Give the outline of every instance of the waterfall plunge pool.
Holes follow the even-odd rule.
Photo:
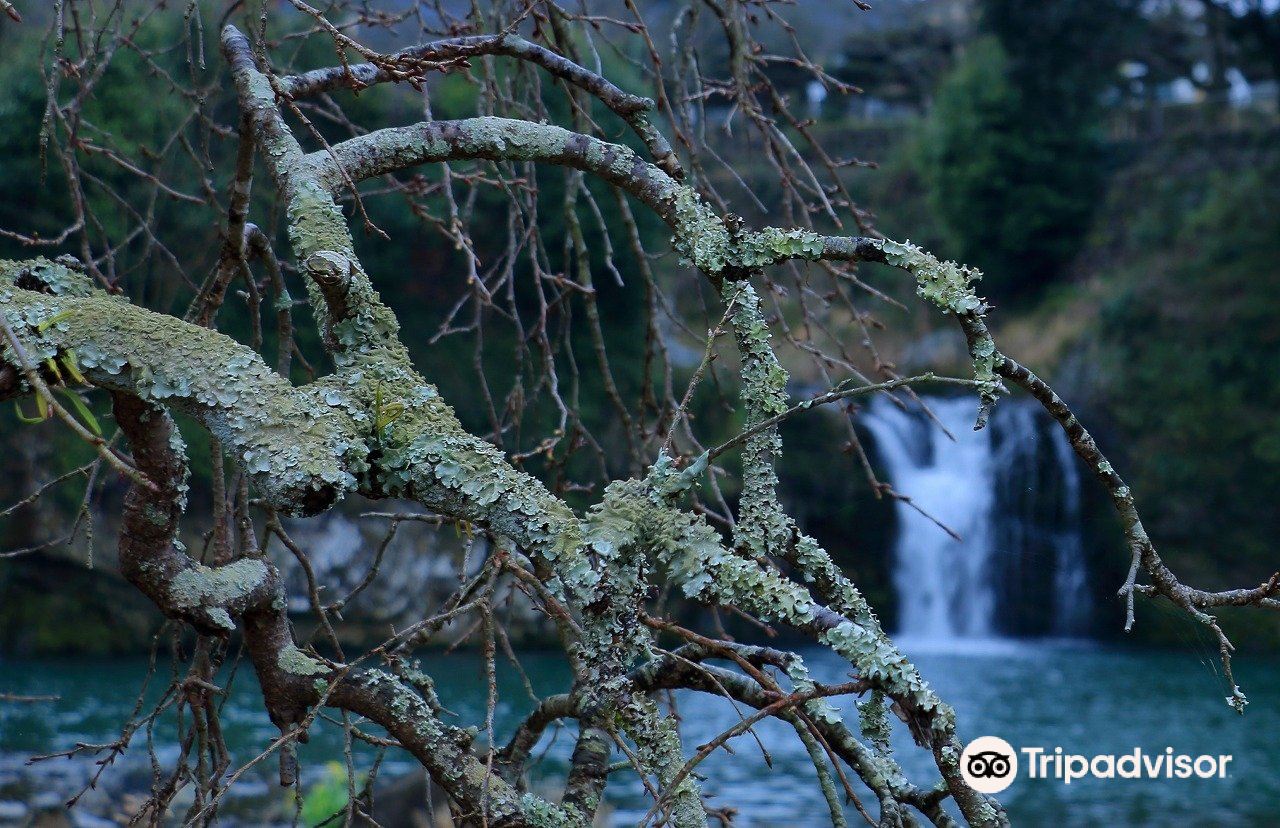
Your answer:
[[[1091,612],[1080,532],[1080,476],[1062,435],[1027,401],[1003,400],[987,431],[972,432],[973,399],[934,397],[926,403],[954,441],[923,413],[877,399],[861,417],[888,480],[919,506],[960,533],[958,543],[908,504],[898,503],[893,575],[900,605],[898,643],[959,715],[962,739],[999,735],[1017,748],[1036,747],[1085,755],[1143,753],[1231,754],[1230,770],[1224,779],[1079,780],[1068,786],[1054,780],[1020,779],[1001,795],[1015,824],[1150,826],[1275,824],[1280,791],[1280,754],[1272,745],[1280,726],[1280,663],[1244,653],[1237,661],[1237,676],[1252,702],[1244,718],[1228,709],[1215,651],[1202,632],[1187,625],[1193,648],[1185,653],[1136,650],[1072,639],[1083,629]],[[26,764],[28,756],[116,738],[147,668],[141,659],[0,660],[0,693],[59,696],[58,700],[31,704],[0,703],[0,821],[15,804],[31,813],[69,798],[95,769],[89,759]],[[736,756],[715,755],[700,767],[713,804],[739,807],[738,826],[822,826],[830,823],[806,754],[784,725],[764,721],[755,730],[771,755],[771,768],[749,736],[732,740]],[[465,723],[483,722],[486,691],[482,662],[473,654],[426,654],[423,667],[438,677],[442,701]],[[253,676],[241,670],[224,709],[223,725],[236,761],[255,757],[277,734],[266,718]],[[266,762],[249,773],[242,791],[221,813],[223,825],[287,824],[291,814]],[[140,735],[84,803],[84,813],[106,818],[150,785],[145,748]],[[677,696],[688,746],[701,745],[740,720],[723,700],[689,692]],[[301,752],[305,784],[319,785],[341,754],[338,728],[320,721]],[[608,825],[633,825],[649,810],[643,787],[636,778],[621,776],[608,792]],[[504,740],[531,705],[516,671],[500,662],[501,701],[496,712],[497,737]],[[520,658],[538,694],[564,691],[569,677],[561,655],[533,652]],[[900,726],[895,731],[895,756],[914,781],[927,784],[934,776],[930,755],[914,746]],[[550,782],[564,777],[574,735],[563,732],[544,741],[545,757],[535,772]],[[848,676],[848,666],[826,650],[804,652],[815,680],[837,684]],[[392,753],[383,769],[383,779],[413,772],[413,763]],[[171,744],[172,724],[159,728],[157,744]],[[840,701],[847,720],[857,721],[850,699]],[[1031,610],[1009,612],[1013,602]],[[861,820],[850,806],[850,825]]]
[[[1226,779],[1082,780],[1066,786],[1057,781],[1019,779],[1001,795],[1016,825],[1152,826],[1273,824],[1280,795],[1280,753],[1274,749],[1274,734],[1280,731],[1280,663],[1245,653],[1237,661],[1238,677],[1252,701],[1244,718],[1227,708],[1213,650],[1206,641],[1194,652],[1143,651],[1080,643],[962,642],[943,648],[907,643],[905,649],[939,693],[956,707],[963,739],[996,734],[1017,747],[1061,748],[1079,754],[1146,752],[1232,754]],[[59,695],[58,701],[35,704],[0,704],[0,802],[61,801],[92,768],[88,761],[23,764],[29,755],[69,748],[78,741],[105,742],[116,737],[147,667],[144,660],[0,660],[0,692]],[[718,795],[713,803],[740,807],[739,825],[755,828],[830,824],[805,752],[785,727],[766,721],[756,730],[774,760],[770,770],[750,735],[731,740],[736,756],[716,754],[700,767],[708,775],[703,789]],[[442,701],[466,723],[482,721],[486,691],[481,659],[472,654],[425,655],[423,666],[438,677]],[[259,691],[247,671],[240,671],[223,715],[235,760],[248,761],[269,744],[275,732],[262,711]],[[241,802],[226,810],[223,825],[252,825],[284,821],[282,792],[273,784],[274,762],[250,772]],[[86,809],[103,813],[149,784],[142,736],[105,776],[101,793],[86,798]],[[688,746],[701,744],[739,720],[727,702],[701,694],[681,693],[679,702]],[[312,785],[324,776],[324,763],[340,758],[338,728],[321,721],[301,753],[305,780]],[[621,775],[609,793],[610,825],[634,825],[649,807],[638,779]],[[498,738],[503,741],[530,705],[515,671],[500,661],[501,702],[496,719]],[[560,656],[547,653],[522,655],[522,664],[539,694],[563,691],[569,675]],[[895,729],[895,756],[916,782],[932,779],[929,755],[912,745],[901,727]],[[542,743],[548,749],[538,773],[561,780],[572,745],[572,732]],[[848,666],[824,650],[804,652],[816,680],[844,681]],[[382,778],[410,772],[413,764],[390,753]],[[840,706],[856,722],[850,700]],[[850,825],[861,819],[850,807]]]

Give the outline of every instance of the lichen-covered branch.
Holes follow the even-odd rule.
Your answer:
[[[366,476],[360,491],[374,497],[408,497],[436,511],[484,528],[515,543],[534,563],[538,574],[556,597],[580,613],[589,640],[583,642],[591,709],[586,721],[571,787],[580,806],[597,806],[596,777],[589,773],[605,744],[592,730],[606,710],[618,714],[622,730],[636,742],[643,767],[661,777],[679,764],[679,740],[650,699],[630,693],[625,678],[626,663],[647,651],[647,632],[640,624],[628,623],[648,585],[638,569],[624,564],[621,546],[605,550],[591,543],[573,512],[534,478],[513,468],[493,445],[466,432],[434,388],[416,373],[400,340],[394,315],[380,300],[355,257],[348,231],[332,196],[318,185],[319,157],[300,157],[296,141],[286,132],[267,90],[272,86],[249,58],[247,40],[230,26],[222,37],[246,108],[256,112],[260,140],[289,206],[290,238],[296,255],[312,278],[314,308],[328,317],[328,345],[339,369],[328,386],[336,404],[368,422],[379,460]],[[702,822],[701,800],[696,786],[688,779],[678,786],[673,823],[690,826]]]
[[[943,797],[937,792],[928,792],[911,784],[894,761],[859,741],[842,722],[832,718],[829,707],[821,700],[805,702],[800,711],[783,711],[779,717],[798,729],[806,726],[799,713],[817,730],[824,740],[859,776],[880,799],[884,812],[881,825],[908,825],[912,823],[910,815],[898,811],[899,805],[908,805],[917,809],[936,825],[947,826],[955,824],[941,807]],[[740,673],[704,663],[712,654],[697,645],[688,645],[643,666],[637,673],[637,684],[648,690],[686,688],[714,695],[726,696],[760,710],[777,700],[772,691]]]
[[[864,680],[893,699],[896,708],[919,742],[932,747],[940,769],[965,817],[978,825],[1004,822],[1003,811],[962,783],[958,767],[959,747],[953,710],[934,695],[912,664],[892,645],[861,593],[839,573],[827,552],[812,538],[802,535],[778,501],[776,464],[783,448],[776,425],[759,430],[745,442],[742,465],[743,492],[734,537],[735,555],[726,555],[713,544],[714,533],[707,527],[678,516],[671,517],[668,562],[677,568],[677,578],[686,594],[716,603],[740,606],[765,619],[781,621],[806,630],[851,662]],[[723,290],[740,356],[745,427],[750,431],[785,412],[787,374],[772,349],[768,325],[753,287],[744,281],[727,283]],[[817,604],[807,590],[786,580],[766,563],[771,555],[787,559],[805,582],[822,582],[835,609]]]
[[[632,149],[551,125],[503,118],[485,117],[453,121],[424,121],[410,126],[381,129],[309,155],[318,177],[332,193],[350,180],[360,180],[429,162],[480,159],[499,161],[533,161],[566,166],[592,173],[637,198],[673,228],[673,246],[682,258],[718,283],[724,279],[737,280],[762,267],[794,260],[877,261],[907,270],[916,278],[919,294],[966,323],[981,320],[988,307],[970,286],[981,275],[976,269],[937,259],[914,245],[879,239],[823,236],[807,230],[778,228],[748,229],[736,217],[719,215],[693,190],[637,156]],[[969,344],[981,401],[977,428],[983,425],[1001,387],[994,373],[995,346],[984,326],[973,328]]]
[[[597,98],[630,126],[645,144],[659,167],[677,179],[683,177],[679,162],[667,140],[651,123],[647,114],[656,106],[651,99],[627,93],[602,76],[545,47],[509,33],[494,35],[477,35],[446,39],[408,48],[391,55],[382,56],[378,63],[364,63],[318,69],[282,78],[280,84],[282,93],[295,100],[316,95],[338,88],[362,89],[379,83],[405,81],[416,82],[424,71],[451,70],[470,58],[488,55],[501,55],[533,63],[568,84],[586,91]]]
[[[1134,625],[1134,594],[1140,591],[1165,597],[1212,631],[1217,641],[1229,692],[1226,702],[1240,714],[1249,701],[1234,679],[1232,668],[1233,646],[1209,609],[1222,606],[1253,606],[1280,611],[1280,570],[1255,588],[1210,592],[1184,585],[1163,561],[1143,526],[1131,490],[1099,448],[1094,439],[1065,402],[1042,380],[1028,369],[1003,354],[997,354],[996,371],[1011,382],[1027,391],[1040,402],[1065,432],[1073,449],[1107,490],[1120,520],[1132,557],[1128,575],[1118,594],[1126,601],[1126,632]],[[1137,581],[1139,570],[1146,573],[1152,580],[1151,586],[1139,585]]]
[[[61,264],[38,260],[0,263],[0,311],[33,361],[42,362],[71,354],[85,378],[95,386],[175,408],[194,417],[227,446],[235,450],[263,496],[284,512],[309,515],[325,509],[354,487],[366,451],[362,437],[347,418],[323,401],[324,388],[296,389],[267,366],[255,352],[226,336],[179,319],[139,308],[91,286],[83,276]]]
[[[771,337],[790,334],[786,314],[770,320],[752,282],[765,267],[802,262],[880,262],[911,274],[919,295],[958,320],[967,339],[982,426],[1005,381],[1028,389],[1056,417],[1119,508],[1135,558],[1125,597],[1143,590],[1165,595],[1218,632],[1230,680],[1229,644],[1208,610],[1225,605],[1280,606],[1280,575],[1254,589],[1210,593],[1186,587],[1159,561],[1127,489],[1065,404],[1033,374],[999,353],[983,318],[989,309],[974,288],[979,272],[890,239],[820,235],[809,214],[836,216],[828,190],[760,104],[787,107],[776,94],[759,97],[749,31],[735,6],[712,6],[730,45],[728,95],[760,129],[788,196],[777,227],[752,228],[728,210],[696,152],[687,160],[696,188],[687,185],[672,148],[648,119],[654,102],[622,91],[577,59],[578,32],[605,23],[554,5],[524,8],[536,21],[527,40],[512,33],[524,18],[493,20],[499,34],[453,37],[386,56],[362,46],[317,8],[292,0],[310,27],[368,61],[277,78],[256,45],[231,25],[220,33],[242,119],[218,262],[195,299],[188,322],[143,310],[99,288],[67,261],[0,262],[0,310],[7,346],[0,354],[0,399],[47,392],[72,376],[107,392],[140,474],[127,496],[120,546],[121,571],[165,613],[202,634],[199,681],[213,675],[208,644],[242,632],[272,721],[281,729],[282,781],[294,782],[288,753],[326,706],[371,719],[421,762],[470,825],[588,825],[594,820],[619,749],[652,792],[656,819],[678,826],[703,825],[707,811],[693,770],[699,761],[767,715],[790,724],[814,765],[834,825],[845,822],[835,780],[851,768],[879,800],[881,825],[914,825],[912,809],[939,826],[952,824],[941,803],[949,796],[970,824],[1004,825],[1002,808],[963,783],[955,714],[890,640],[858,588],[782,508],[778,498],[779,422],[810,405],[907,385],[920,377],[868,381],[856,390],[834,381],[830,392],[789,408],[788,376]],[[445,170],[446,235],[464,249],[477,308],[494,307],[493,284],[507,290],[517,341],[541,338],[550,394],[565,425],[579,416],[558,394],[547,307],[585,296],[591,340],[612,410],[625,427],[630,479],[610,481],[603,447],[600,502],[575,512],[551,473],[546,484],[523,469],[530,457],[562,471],[553,440],[530,454],[504,455],[506,420],[485,387],[495,443],[469,432],[408,355],[396,317],[374,288],[337,199],[350,192],[363,210],[359,182],[423,164],[491,160],[510,199],[508,249],[488,273],[478,265],[453,185],[492,179],[491,172]],[[255,539],[250,486],[269,514],[268,530],[284,536],[274,512],[309,514],[327,509],[346,493],[415,501],[440,521],[483,536],[488,556],[438,616],[414,624],[362,658],[325,658],[294,640],[280,574]],[[475,608],[491,682],[496,638],[492,600],[498,586],[519,589],[556,621],[574,674],[571,688],[543,701],[500,750],[489,711],[487,746],[472,744],[478,731],[445,724],[428,678],[403,657],[428,634]],[[675,253],[713,284],[727,310],[705,347],[708,363],[721,330],[730,329],[739,352],[743,432],[714,450],[703,450],[687,420],[654,400],[650,360],[667,360],[656,310],[665,303],[625,192],[667,224]],[[593,235],[577,218],[589,208],[607,238],[607,220],[579,172],[565,173],[566,263],[559,263],[537,224],[536,181],[510,181],[537,162],[584,172],[612,186],[646,286],[644,412],[634,418],[610,369],[595,295]],[[387,82],[409,82],[488,55],[515,58],[516,75],[542,79],[538,66],[567,87],[576,132],[533,120],[545,111],[538,83],[469,119],[421,122],[364,133],[321,96],[325,115],[357,137],[330,144],[308,119],[311,95]],[[662,586],[689,600],[792,626],[849,661],[855,680],[834,688],[817,684],[798,655],[704,638],[663,618]],[[266,235],[247,221],[254,156],[264,164],[283,201],[291,257],[303,279],[332,372],[299,388],[288,381],[293,330],[285,279]],[[186,458],[170,414],[187,413],[212,433],[240,475],[232,492],[218,466],[214,509],[223,539],[208,564],[186,553],[177,537],[186,496]],[[686,759],[677,718],[658,703],[658,692],[684,688],[725,696],[755,710]],[[528,761],[552,721],[576,722],[576,739],[559,804],[523,792]],[[718,525],[692,491],[717,456],[742,446],[741,494],[735,512],[722,497]],[[890,710],[931,753],[942,781],[930,791],[909,782],[888,751]],[[245,254],[263,258],[277,302],[281,340],[274,372],[260,359],[259,295]],[[255,327],[252,349],[210,329],[235,276],[246,276]],[[674,103],[657,57],[652,60],[658,103],[687,147],[691,117],[675,111],[707,96],[694,61]],[[636,130],[649,155],[592,136],[591,95]],[[523,268],[526,254],[542,314],[534,334],[522,329],[512,273]],[[469,67],[490,96],[501,98],[508,80],[486,59]],[[835,692],[868,694],[849,724],[823,698]],[[313,609],[323,622],[350,599],[324,605],[308,568]],[[285,117],[301,119],[321,148],[307,152]],[[225,513],[235,514],[238,544],[226,543]],[[663,651],[657,634],[683,637],[686,646]],[[534,42],[545,23],[556,50]],[[594,440],[579,424],[567,442]],[[686,429],[688,444],[674,438],[672,419]],[[602,257],[621,281],[609,243]],[[719,657],[738,671],[704,663]],[[783,116],[806,139],[805,124]],[[345,816],[358,817],[354,794]]]
[[[135,484],[127,495],[121,539],[122,572],[169,616],[185,620],[207,634],[226,636],[243,622],[246,642],[272,720],[284,733],[307,724],[312,706],[325,704],[357,713],[381,725],[431,772],[435,781],[455,799],[485,812],[490,825],[530,825],[534,810],[561,825],[583,824],[558,808],[521,793],[489,773],[484,763],[469,750],[473,733],[441,722],[427,699],[391,673],[381,670],[358,670],[320,660],[296,647],[289,624],[282,581],[272,563],[250,556],[219,567],[205,567],[190,558],[177,540],[178,519],[185,506],[186,467],[184,448],[173,423],[163,409],[130,393],[114,393],[116,416],[131,445],[139,467],[162,487],[156,493]]]

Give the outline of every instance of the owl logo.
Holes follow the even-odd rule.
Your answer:
[[[982,793],[993,794],[1005,790],[1016,778],[1018,767],[1017,752],[1008,742],[998,737],[984,736],[973,740],[966,745],[960,757],[960,769],[962,777],[970,787]]]

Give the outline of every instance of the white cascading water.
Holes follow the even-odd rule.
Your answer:
[[[1066,514],[1072,523],[1062,537],[1055,572],[1054,589],[1060,600],[1054,620],[1054,632],[1061,635],[1076,635],[1087,629],[1091,607],[1087,571],[1084,559],[1084,544],[1080,527],[1081,505],[1079,464],[1076,456],[1065,436],[1055,430],[1053,446],[1058,466],[1063,475]]]
[[[990,574],[990,516],[994,493],[990,444],[985,435],[973,436],[974,402],[970,399],[930,399],[929,408],[956,440],[948,440],[934,423],[899,408],[887,399],[877,397],[862,420],[872,434],[894,490],[912,500],[897,502],[898,531],[894,551],[893,581],[899,601],[899,633],[907,636],[931,639],[992,636],[995,592]],[[959,542],[943,531],[931,517],[952,529],[962,538]]]
[[[1030,403],[1003,399],[989,428],[973,432],[976,404],[971,397],[929,398],[925,402],[937,421],[930,420],[917,406],[905,410],[882,396],[870,404],[860,421],[870,431],[885,474],[897,493],[910,499],[895,503],[899,531],[894,543],[893,580],[898,599],[898,634],[928,641],[994,637],[1012,625],[1019,633],[1017,620],[998,625],[999,601],[1023,589],[1028,580],[1047,579],[1042,588],[1052,606],[1038,609],[1053,614],[1042,632],[1068,636],[1083,630],[1088,618],[1088,589],[1079,524],[1079,477],[1069,445],[1058,430],[1043,427]],[[1020,495],[1047,497],[1053,502],[1029,507]],[[1053,449],[1046,455],[1037,451],[1046,436]],[[940,528],[934,519],[958,533],[959,542]]]

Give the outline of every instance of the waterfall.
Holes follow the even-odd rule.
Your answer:
[[[1057,541],[1054,546],[1057,553],[1054,580],[1054,594],[1058,597],[1057,610],[1054,616],[1054,632],[1061,635],[1078,635],[1087,632],[1092,611],[1081,526],[1080,464],[1065,436],[1055,425],[1051,442],[1055,456],[1057,467],[1062,473],[1061,481],[1065,494],[1062,504],[1065,511],[1062,527],[1056,534]]]
[[[902,411],[885,398],[876,398],[863,422],[873,434],[881,462],[894,489],[911,500],[897,502],[898,532],[894,549],[893,581],[899,601],[899,633],[928,639],[992,635],[995,594],[991,574],[991,517],[994,495],[992,453],[987,435],[971,435],[974,405],[971,399],[934,399],[928,407],[956,440],[949,440],[920,411]],[[934,523],[934,518],[960,535],[958,542]]]
[[[1080,479],[1074,456],[1064,436],[1031,401],[1001,400],[987,429],[974,433],[975,402],[970,398],[929,398],[924,401],[933,417],[917,406],[902,408],[882,396],[873,401],[860,421],[871,434],[884,475],[903,498],[895,504],[898,527],[893,549],[892,579],[898,598],[898,632],[909,637],[936,640],[1014,635],[1076,635],[1085,631],[1089,615],[1088,585],[1080,529]],[[939,522],[960,536],[958,541],[938,526]]]

